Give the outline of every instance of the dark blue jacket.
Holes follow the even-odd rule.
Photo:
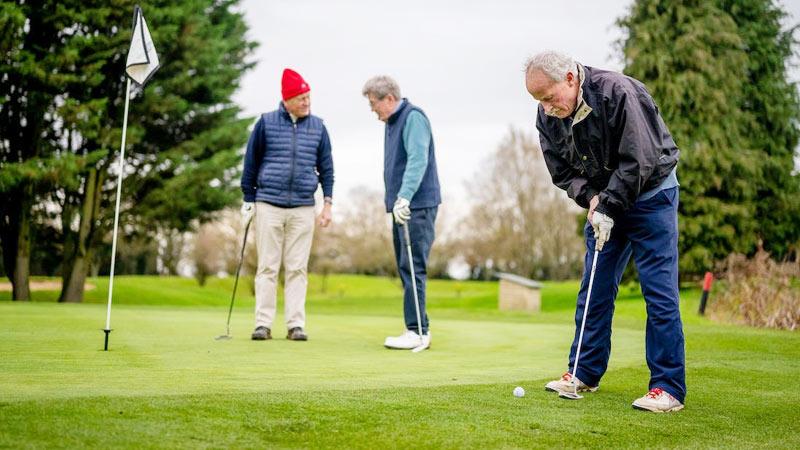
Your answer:
[[[660,114],[657,106],[643,83],[622,74],[584,66],[583,100],[593,110],[586,118],[572,126],[573,118],[560,119],[546,115],[540,103],[538,110],[537,125],[542,151],[554,184],[564,190],[579,205],[587,209],[592,196],[599,195],[599,201],[596,210],[613,217],[627,210],[633,205],[640,194],[658,187],[670,174],[678,162],[679,150]]]
[[[415,110],[427,117],[421,109],[411,104],[406,98],[400,109],[392,114],[386,123],[385,138],[384,171],[384,178],[386,190],[385,199],[386,211],[390,213],[401,187],[407,161],[407,154],[403,138],[403,129],[406,124],[406,119],[409,113]],[[410,209],[421,209],[436,206],[441,203],[441,197],[435,156],[433,136],[431,136],[429,148],[427,168],[419,187],[410,202]]]
[[[284,207],[293,207],[314,205],[314,194],[321,181],[324,196],[331,197],[334,177],[330,143],[327,131],[321,119],[312,115],[298,119],[294,125],[282,102],[277,110],[263,114],[256,124],[248,142],[241,182],[245,202],[261,201]]]

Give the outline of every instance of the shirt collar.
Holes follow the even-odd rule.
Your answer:
[[[583,87],[586,80],[584,67],[579,63],[577,64],[579,88],[578,95],[578,101],[574,115],[573,126],[587,117],[593,110],[584,100],[583,94],[584,92]]]
[[[400,110],[401,108],[405,102],[405,98],[403,98],[397,105],[395,109],[392,114],[393,114]]]

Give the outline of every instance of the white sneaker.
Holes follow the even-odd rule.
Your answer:
[[[415,331],[407,330],[402,335],[395,337],[387,337],[384,344],[385,347],[393,349],[413,349],[423,344],[425,348],[429,348],[431,343],[431,333],[429,332],[422,336],[422,341],[420,340],[420,336]]]
[[[660,413],[665,412],[677,411],[683,409],[684,405],[667,392],[660,388],[652,388],[647,394],[640,398],[635,400],[632,404],[633,408],[643,410]]]
[[[575,387],[573,383],[573,378],[578,384],[577,392],[596,392],[599,388],[596,386],[592,387],[587,385],[581,381],[577,377],[573,377],[568,371],[560,379],[549,382],[546,386],[546,391],[556,392],[560,394],[563,392],[575,392]]]

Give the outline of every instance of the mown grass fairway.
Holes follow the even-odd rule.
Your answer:
[[[91,279],[97,288],[87,292],[85,304],[52,304],[57,292],[34,292],[34,303],[11,303],[9,292],[0,292],[0,448],[101,448],[459,448],[648,447],[689,448],[800,448],[798,400],[793,387],[800,374],[800,335],[796,333],[718,325],[695,315],[699,290],[683,291],[682,303],[687,344],[688,394],[685,411],[660,415],[633,410],[629,403],[646,392],[648,375],[644,359],[644,304],[636,290],[623,287],[616,307],[611,364],[599,391],[579,401],[564,400],[544,391],[543,384],[565,372],[577,283],[547,283],[543,296],[544,312],[537,314],[496,311],[497,283],[432,281],[429,288],[433,348],[418,354],[383,349],[384,336],[402,331],[401,293],[397,280],[349,276],[330,276],[323,294],[321,277],[313,276],[307,305],[309,342],[287,342],[280,304],[271,342],[251,342],[253,298],[244,280],[232,319],[233,341],[214,341],[213,336],[223,333],[233,279],[212,280],[202,289],[193,280],[147,277],[116,278],[110,352],[102,352],[107,279]],[[511,396],[517,384],[527,389],[524,399]]]

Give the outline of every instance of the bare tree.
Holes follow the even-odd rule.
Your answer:
[[[194,264],[194,275],[201,287],[204,286],[207,278],[224,270],[225,266],[224,251],[224,244],[225,236],[219,233],[219,226],[218,222],[210,222],[200,226],[194,235],[192,241],[191,257]]]
[[[472,202],[469,215],[462,223],[460,252],[473,268],[473,276],[488,277],[492,270],[508,271],[532,278],[547,279],[562,279],[579,276],[582,265],[583,245],[578,231],[580,210],[563,192],[553,185],[538,144],[532,136],[511,128],[509,134],[483,166],[487,170],[478,172],[467,188]]]
[[[356,188],[350,191],[347,202],[336,211],[333,223],[325,230],[317,230],[320,242],[325,239],[324,245],[319,245],[313,250],[316,260],[323,261],[335,255],[336,271],[341,272],[378,275],[395,275],[396,271],[391,231],[391,217],[385,212],[382,192],[361,188]]]
[[[161,261],[161,273],[164,275],[178,275],[178,265],[185,254],[184,247],[187,241],[185,234],[175,230],[162,230],[160,243],[158,251],[159,257]]]

